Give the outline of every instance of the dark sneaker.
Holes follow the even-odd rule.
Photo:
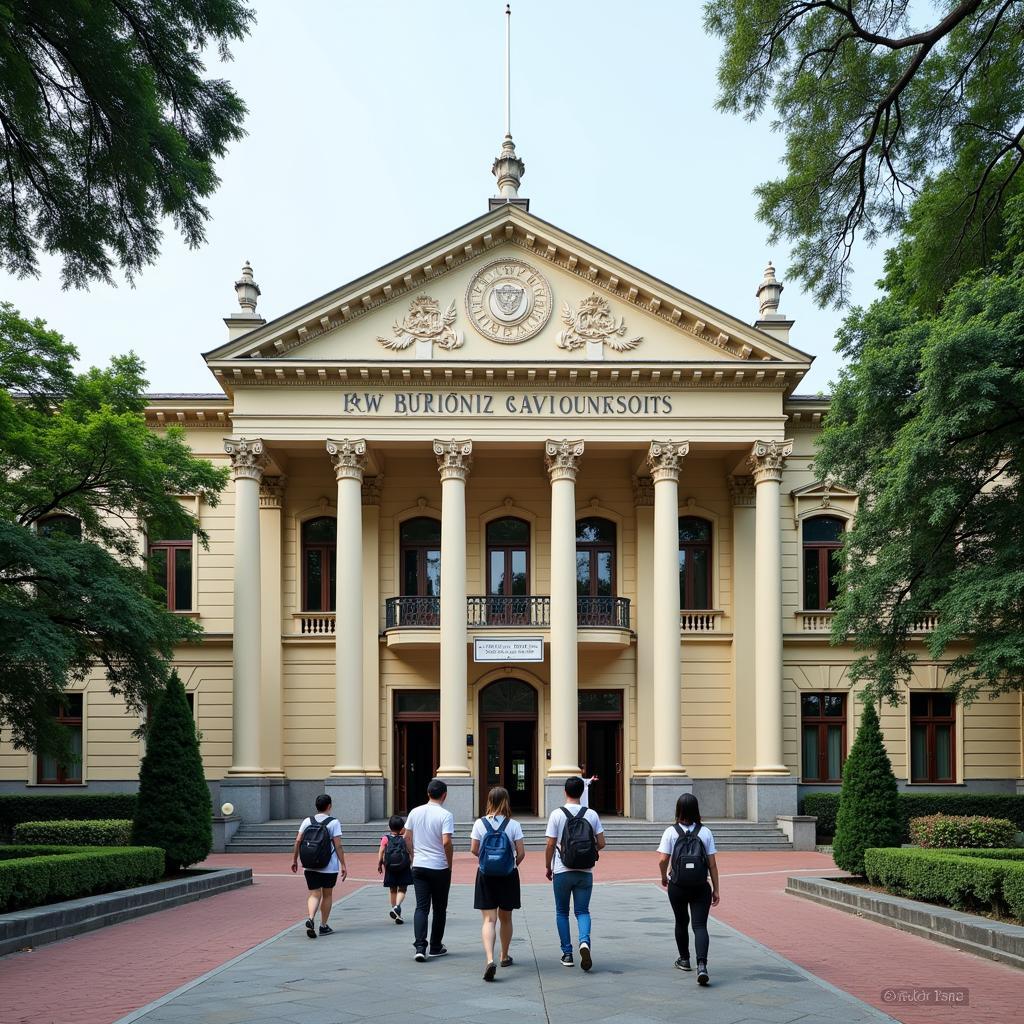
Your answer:
[[[389,915],[392,920],[397,920],[400,914],[396,908],[392,907],[389,911]]]
[[[427,955],[425,951],[417,950],[414,957],[415,961],[421,963],[426,961]]]
[[[441,957],[447,955],[449,950],[443,945],[436,950],[431,950],[428,955],[432,958]]]
[[[315,939],[317,935],[313,919],[309,918],[305,923],[306,933],[309,938]]]
[[[697,966],[697,980],[699,985],[703,986],[707,986],[710,980],[707,968],[706,963],[702,961],[698,961]]]
[[[675,968],[686,972],[692,971],[690,958],[680,957],[674,963]]]
[[[322,924],[319,928],[319,935],[329,935],[334,933],[334,930],[328,925],[324,925]]]
[[[572,953],[563,953],[561,957],[561,965],[565,967],[573,967],[574,963]]]
[[[515,962],[510,954],[509,956],[502,959],[501,958],[500,965],[502,968],[506,968],[512,965]]]
[[[485,971],[483,975],[483,980],[486,982],[493,982],[497,971],[497,965],[493,962],[489,962],[486,967]]]
[[[592,959],[589,944],[585,943],[581,943],[579,948],[581,967],[584,972],[589,972],[592,967]]]

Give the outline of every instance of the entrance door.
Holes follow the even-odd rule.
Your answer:
[[[400,691],[395,694],[394,730],[395,776],[394,813],[407,814],[411,808],[425,802],[427,786],[436,773],[439,762],[439,693],[435,691]]]
[[[531,815],[537,813],[537,705],[536,692],[527,684],[519,680],[505,679],[491,684],[482,691],[480,697],[480,778],[480,813],[484,813],[488,791],[496,785],[508,789],[513,813]]]
[[[589,805],[601,815],[622,815],[624,810],[623,795],[623,731],[622,690],[580,690],[579,695],[579,756],[587,777],[597,776],[597,780],[591,784],[589,792]]]

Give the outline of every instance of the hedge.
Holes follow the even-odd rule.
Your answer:
[[[133,824],[130,819],[116,820],[73,821],[69,820],[22,822],[14,827],[13,840],[15,844],[50,844],[56,846],[127,847],[132,845],[131,837]]]
[[[911,842],[922,848],[944,848],[967,849],[989,848],[1004,849],[1014,844],[1017,828],[1010,820],[975,816],[954,816],[938,814],[912,819],[910,823]]]
[[[15,825],[25,822],[64,820],[87,820],[134,819],[136,807],[136,793],[118,793],[114,794],[100,794],[0,795],[0,841],[9,841]]]
[[[1019,831],[1024,831],[1024,796],[1011,794],[961,793],[913,793],[901,792],[898,797],[898,806],[907,826],[903,842],[910,842],[909,821],[914,818],[942,813],[960,816],[975,815],[1007,819],[1014,823]],[[836,793],[808,793],[802,797],[800,813],[817,816],[817,832],[819,837],[833,835],[840,796]]]
[[[158,882],[164,876],[164,856],[162,850],[149,847],[130,848],[65,849],[58,853],[28,854],[0,860],[0,913]],[[25,846],[16,848],[21,851],[52,849]]]
[[[999,911],[1005,906],[1013,917],[1024,922],[1024,863],[1014,850],[1011,857],[997,857],[1002,851],[984,851],[985,856],[977,856],[978,851],[958,851],[884,848],[865,850],[865,871],[869,882],[882,887],[895,895],[948,905],[960,910],[991,909]]]

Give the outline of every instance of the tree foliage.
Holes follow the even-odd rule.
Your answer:
[[[201,50],[214,45],[226,60],[230,43],[246,36],[254,16],[244,0],[23,0],[0,5],[0,265],[19,275],[36,274],[40,249],[62,257],[64,285],[81,287],[96,279],[108,281],[118,264],[130,278],[157,257],[162,218],[170,217],[191,247],[202,243],[208,212],[202,201],[220,184],[213,165],[243,133],[244,104],[226,81],[205,77]]]
[[[171,672],[165,691],[156,703],[147,733],[146,752],[140,767],[138,799],[133,832],[134,845],[157,847],[164,850],[168,874],[207,858],[212,848],[211,798],[204,774],[197,733],[184,688],[176,672]]]
[[[900,0],[709,0],[705,5],[705,28],[726,41],[718,72],[721,108],[756,120],[770,102],[786,142],[785,176],[759,186],[759,217],[770,227],[773,241],[783,236],[793,241],[794,272],[822,303],[846,301],[851,251],[858,236],[870,242],[905,225],[908,207],[943,172],[945,184],[927,211],[940,242],[932,249],[939,258],[921,264],[930,276],[921,293],[935,302],[945,287],[984,260],[1000,232],[1000,216],[1006,200],[1019,188],[1017,175],[1024,160],[1024,64],[1024,2],[1020,0],[945,0],[926,5]]]
[[[0,304],[0,723],[9,726],[17,746],[59,751],[62,736],[52,721],[52,706],[69,682],[84,679],[96,664],[105,669],[111,692],[121,694],[136,713],[163,686],[175,644],[200,638],[198,623],[170,612],[147,574],[140,527],[195,534],[205,543],[205,533],[177,496],[202,492],[208,504],[216,504],[228,472],[192,455],[177,427],[156,434],[144,423],[143,367],[134,354],[114,359],[108,369],[74,373],[75,349],[39,320],[27,322],[8,304]],[[39,527],[55,514],[71,515],[82,524],[81,539]]]

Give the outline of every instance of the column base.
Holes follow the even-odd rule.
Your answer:
[[[221,780],[219,788],[220,804],[231,803],[234,807],[233,815],[245,822],[258,823],[286,818],[288,780],[282,777],[228,775]],[[214,808],[215,817],[220,815],[220,806]]]
[[[737,772],[729,776],[726,780],[726,818],[746,819],[747,811],[747,780],[750,774],[746,772],[741,773]]]
[[[456,823],[472,823],[478,816],[476,812],[477,805],[475,787],[475,779],[469,776],[450,776],[438,775],[437,777],[449,787],[444,807],[453,814]]]
[[[798,808],[798,786],[797,779],[790,775],[755,775],[746,778],[746,818],[751,821],[775,823],[779,815],[796,815]]]
[[[365,823],[369,821],[384,819],[384,779],[381,777],[355,775],[351,776],[331,776],[324,781],[324,792],[332,798],[332,815],[340,821],[343,827],[348,823]]]
[[[643,816],[647,821],[662,822],[671,822],[675,820],[676,801],[684,793],[693,793],[693,781],[688,775],[662,775],[650,774],[643,779],[642,806]],[[634,817],[640,808],[634,808]]]

